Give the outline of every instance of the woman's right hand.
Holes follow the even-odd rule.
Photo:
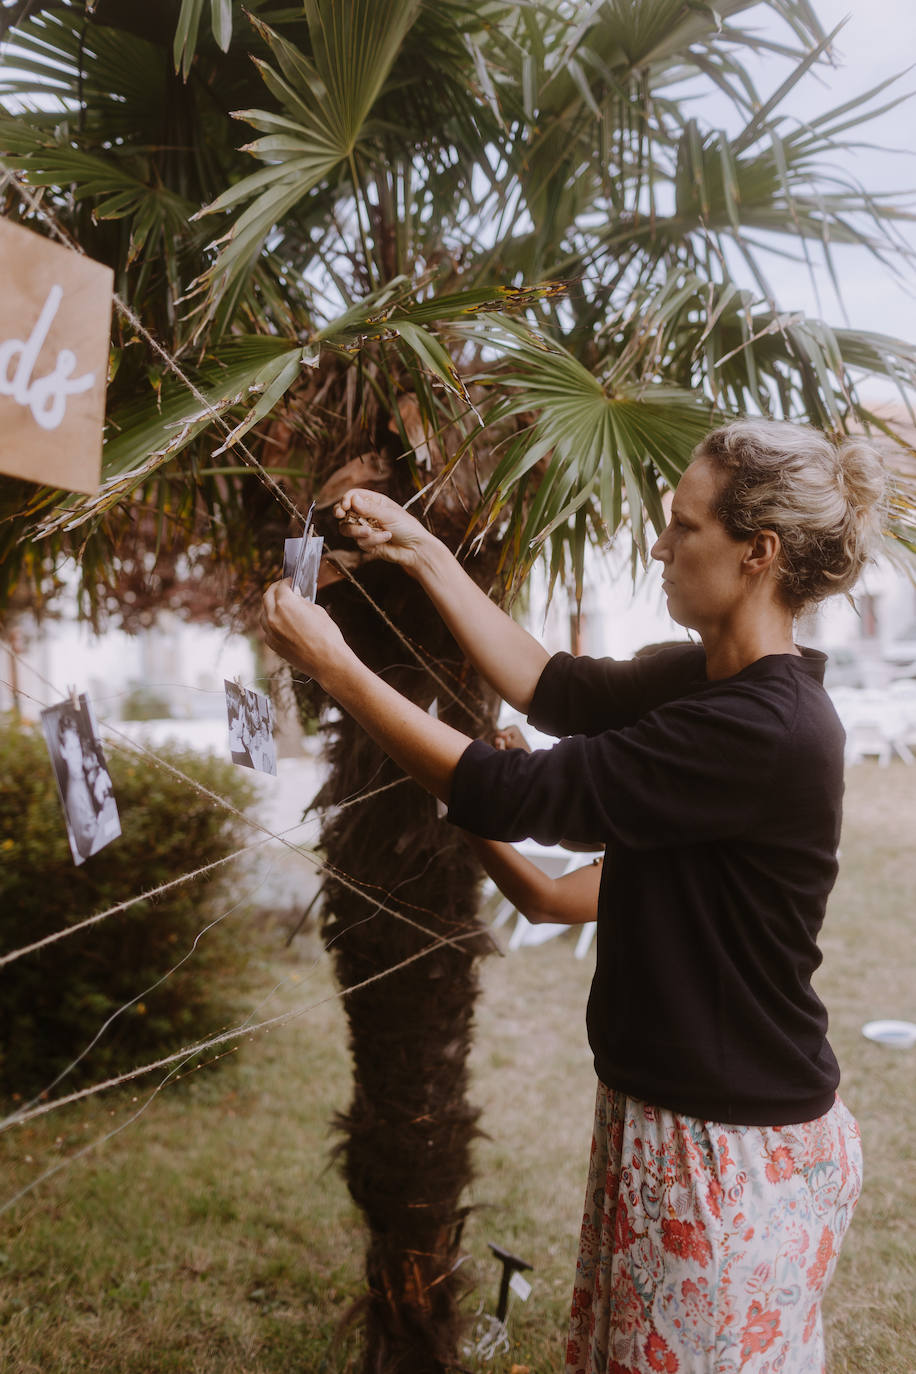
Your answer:
[[[347,492],[333,510],[341,532],[353,538],[363,555],[395,563],[409,571],[415,570],[423,550],[436,542],[434,536],[415,518],[394,501],[380,493],[365,489],[355,488]]]

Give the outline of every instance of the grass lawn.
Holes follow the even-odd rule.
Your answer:
[[[248,1040],[217,1069],[193,1073],[158,1097],[138,1121],[47,1181],[0,1219],[0,1371],[15,1374],[341,1374],[359,1367],[354,1337],[332,1340],[341,1317],[360,1292],[362,1226],[329,1159],[329,1118],[350,1096],[343,1018],[326,961],[306,939],[290,954],[267,932],[259,985],[283,984],[257,1016],[304,1004],[311,1010],[288,1026]],[[913,917],[916,768],[862,764],[849,771],[841,877],[828,914],[819,987],[831,1011],[831,1037],[844,1069],[843,1094],[863,1128],[866,1187],[827,1300],[830,1374],[912,1374],[916,1367],[916,1051],[888,1050],[861,1037],[861,1024],[878,1016],[916,1018]],[[503,1374],[515,1363],[540,1374],[560,1372],[593,1108],[594,1078],[583,1029],[591,961],[573,958],[574,937],[486,962],[473,1064],[473,1097],[485,1109],[465,1244],[478,1300],[494,1310],[499,1272],[486,1241],[500,1243],[533,1262],[531,1297],[510,1304],[511,1350],[485,1366]],[[0,1136],[0,1202],[46,1168],[127,1119],[144,1096],[140,1088],[62,1110]]]

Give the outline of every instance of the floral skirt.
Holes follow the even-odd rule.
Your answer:
[[[858,1125],[838,1097],[828,1114],[808,1123],[773,1128],[716,1124],[653,1107],[599,1085],[589,1175],[571,1315],[565,1374],[825,1374],[821,1302],[861,1188],[861,1151]]]

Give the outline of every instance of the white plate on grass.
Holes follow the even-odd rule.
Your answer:
[[[899,1048],[910,1048],[916,1045],[916,1023],[900,1020],[876,1020],[865,1024],[862,1029],[863,1035],[876,1042],[886,1045]]]

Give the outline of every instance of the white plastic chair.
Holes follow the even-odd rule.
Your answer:
[[[581,865],[584,857],[581,852],[572,852],[559,846],[541,846],[532,841],[522,841],[515,846],[521,854],[535,864],[551,877],[559,877]],[[516,924],[508,943],[508,950],[513,951],[523,947],[543,944],[569,930],[570,926],[560,923],[530,923],[522,913],[518,912]],[[510,919],[515,909],[508,899],[502,899],[491,924],[491,930],[498,929]],[[588,952],[595,926],[593,922],[582,927],[575,951],[576,957],[581,958]]]
[[[845,758],[847,764],[857,763],[868,757],[876,757],[880,766],[888,766],[894,753],[907,764],[914,763],[914,755],[909,746],[915,719],[906,693],[891,692],[885,689],[859,690],[835,703],[847,734]]]

